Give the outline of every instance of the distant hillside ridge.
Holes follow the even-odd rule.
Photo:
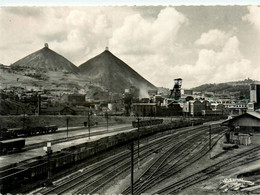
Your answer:
[[[144,91],[148,92],[148,90],[153,89],[157,89],[155,86],[145,79],[139,74],[124,62],[110,52],[106,49],[105,51],[98,55],[92,58],[79,66],[80,71],[83,76],[88,78],[94,82],[98,83],[103,86],[108,90],[112,92],[122,93],[126,89],[131,88],[129,87],[133,86],[140,89],[140,94]]]
[[[17,67],[25,67],[33,69],[40,71],[50,71],[69,72],[74,74],[78,74],[79,70],[74,64],[61,55],[50,49],[49,50],[48,44],[44,44],[46,45],[41,49],[17,61],[11,65],[12,68]]]
[[[246,79],[239,81],[226,82],[227,84],[235,86],[238,85],[249,85],[254,83],[258,83],[259,85],[260,82],[256,80],[253,80],[249,78],[247,79]]]
[[[208,92],[222,91],[228,89],[230,89],[232,91],[237,91],[237,88],[238,90],[240,86],[249,86],[251,84],[255,83],[259,83],[259,81],[254,80],[247,78],[249,79],[247,79],[240,81],[236,81],[221,83],[215,84],[204,84],[190,89],[201,92],[202,91],[210,91]]]
[[[197,87],[192,88],[193,91],[202,92],[213,92],[217,93],[230,92],[240,92],[241,96],[243,96],[247,98],[249,98],[250,90],[250,84],[257,83],[260,81],[252,80],[248,78],[249,79],[247,79],[240,81],[235,81],[223,83],[215,84],[204,84]]]

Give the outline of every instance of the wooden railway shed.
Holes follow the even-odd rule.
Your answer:
[[[230,130],[230,131],[227,135],[226,133],[227,139],[227,141],[231,143],[243,145],[250,145],[251,143],[251,139],[250,137],[255,133],[260,133],[260,113],[258,112],[249,112],[242,114],[233,118],[223,122],[222,124],[228,126]]]
[[[235,117],[224,122],[223,121],[223,125],[225,125],[229,126],[230,130],[233,131],[238,131],[241,133],[249,133],[260,132],[260,112],[255,112],[255,111],[253,112],[248,112],[241,115]]]

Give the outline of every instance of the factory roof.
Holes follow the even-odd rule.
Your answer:
[[[2,144],[7,143],[11,143],[17,141],[23,141],[26,139],[22,138],[15,138],[17,139],[5,140],[1,141],[1,143],[4,143]]]
[[[252,112],[248,112],[245,114],[248,114],[258,119],[260,119],[260,112],[254,112],[256,111]]]
[[[146,106],[151,105],[156,105],[156,103],[134,103],[131,105],[142,105]]]
[[[254,112],[248,112],[241,115],[235,117],[231,119],[225,121],[221,124],[227,125],[232,121],[237,120],[243,117],[247,116],[258,119],[260,120],[260,112],[252,111]]]

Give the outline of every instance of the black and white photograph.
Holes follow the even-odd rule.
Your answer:
[[[206,194],[260,194],[260,5],[163,5],[159,3],[155,5],[51,5],[0,5],[0,194],[97,194],[112,195],[171,194],[199,195]]]

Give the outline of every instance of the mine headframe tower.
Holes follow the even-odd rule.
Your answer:
[[[171,93],[169,98],[175,98],[173,99],[178,100],[181,96],[181,91],[182,79],[180,78],[176,78],[178,79],[174,79],[174,86],[172,90],[171,89]]]

